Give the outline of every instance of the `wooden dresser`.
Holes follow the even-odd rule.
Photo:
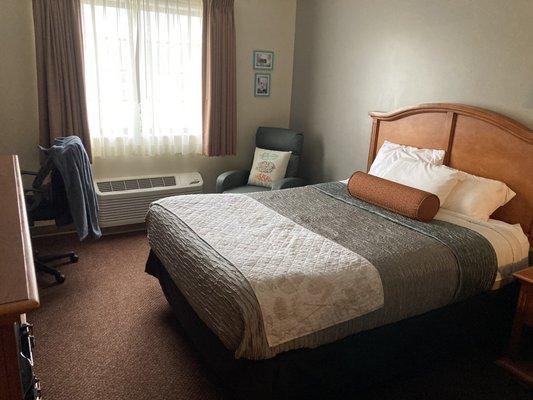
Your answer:
[[[17,156],[0,155],[0,400],[31,399],[38,399],[40,395],[39,384],[33,373],[33,360],[32,356],[33,338],[31,326],[26,323],[25,313],[40,306],[33,261],[32,248],[27,220],[23,189]]]

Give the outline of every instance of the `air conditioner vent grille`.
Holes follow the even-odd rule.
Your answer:
[[[174,176],[165,176],[167,177],[163,177],[163,181],[165,186],[174,186],[176,185],[176,181]]]
[[[164,184],[163,177],[156,177],[154,178],[150,178],[150,180],[153,188],[154,187],[164,187]]]
[[[98,189],[103,193],[110,192],[116,192],[132,190],[156,188],[161,187],[171,187],[176,186],[176,180],[175,176],[162,176],[160,177],[143,178],[135,179],[121,180],[103,181],[97,182]]]
[[[133,179],[129,180],[125,180],[125,189],[128,190],[132,190],[139,189],[139,184],[137,179]]]
[[[115,191],[122,191],[126,190],[125,182],[123,181],[111,181],[111,186],[114,192]]]
[[[140,189],[144,189],[151,188],[152,186],[152,185],[149,178],[142,178],[137,180],[138,181],[138,185]]]
[[[99,190],[103,193],[114,191],[113,190],[110,182],[98,182],[97,185]]]

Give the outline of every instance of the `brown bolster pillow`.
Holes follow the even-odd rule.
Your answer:
[[[359,171],[356,171],[351,177],[348,182],[348,191],[351,196],[372,204],[413,219],[424,222],[431,221],[438,212],[440,205],[439,198],[434,194],[391,181]]]

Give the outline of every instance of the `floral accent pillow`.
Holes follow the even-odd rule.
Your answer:
[[[248,184],[251,185],[267,187],[271,188],[273,182],[284,178],[285,176],[291,152],[269,150],[260,148],[256,148],[252,168],[249,177]]]

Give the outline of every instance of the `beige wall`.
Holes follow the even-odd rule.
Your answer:
[[[423,102],[457,102],[488,108],[507,115],[533,128],[533,1],[529,0],[393,0],[298,0],[297,14],[291,127],[305,130],[306,142],[303,161],[308,176],[316,180],[343,179],[356,169],[365,169],[371,124],[367,113],[373,110],[386,111]]]
[[[235,11],[237,36],[238,144],[237,156],[208,158],[203,156],[139,158],[107,160],[94,159],[94,172],[96,177],[126,176],[185,171],[200,171],[205,179],[207,190],[212,190],[217,175],[227,169],[249,167],[253,153],[255,129],[260,125],[289,127],[292,79],[294,35],[296,7],[296,0],[235,0]],[[35,149],[37,142],[37,111],[35,62],[31,0],[2,0],[0,14],[0,153],[18,153],[24,166],[38,166],[38,153]],[[275,68],[272,72],[271,96],[267,98],[254,98],[253,93],[252,53],[253,49],[267,49],[275,51]]]
[[[18,154],[22,168],[35,169],[38,165],[38,153],[37,149],[38,133],[37,94],[35,64],[35,52],[31,0],[2,0],[0,8],[0,154]]]

